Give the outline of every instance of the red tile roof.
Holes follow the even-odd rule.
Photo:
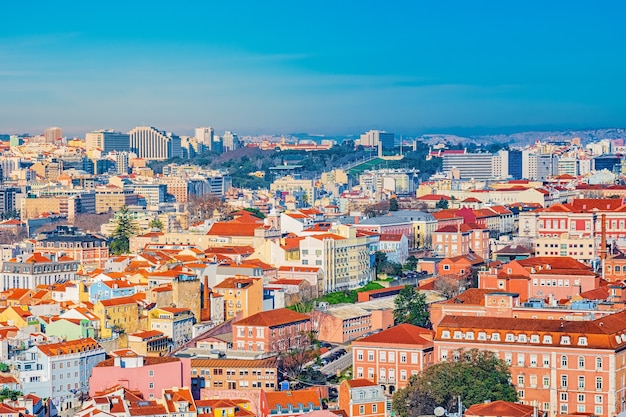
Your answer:
[[[534,415],[535,409],[533,406],[516,403],[499,400],[491,402],[475,404],[469,407],[465,412],[464,416],[493,417],[530,417]]]
[[[285,308],[261,312],[252,315],[246,318],[237,321],[232,324],[235,326],[239,325],[254,326],[274,327],[287,324],[311,320],[308,315],[296,312]]]
[[[374,343],[395,344],[424,345],[432,344],[432,342],[426,338],[432,338],[434,333],[430,330],[409,324],[404,323],[382,331],[373,335],[359,339],[358,342]]]

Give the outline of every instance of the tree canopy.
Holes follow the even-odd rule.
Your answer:
[[[446,200],[442,197],[436,204],[436,208],[441,209],[447,209],[449,206],[449,204],[447,200]]]
[[[116,228],[111,236],[110,249],[113,254],[117,255],[129,253],[129,244],[130,238],[136,234],[138,229],[135,221],[127,206],[125,204],[116,215]]]
[[[419,292],[412,286],[406,285],[400,292],[395,299],[394,318],[396,324],[407,323],[426,328],[431,328],[430,315],[426,301],[426,294]]]
[[[460,396],[464,407],[488,401],[504,400],[513,402],[517,401],[517,393],[510,381],[510,371],[506,363],[493,352],[473,349],[468,351],[458,350],[449,354],[452,358],[429,367],[411,378],[406,388],[398,390],[393,397],[392,407],[400,417],[416,417],[420,415],[432,415],[435,407],[441,406],[450,412],[456,410],[457,397]]]

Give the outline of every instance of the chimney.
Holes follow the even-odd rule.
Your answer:
[[[359,224],[359,216],[354,216],[354,223],[355,225]]]

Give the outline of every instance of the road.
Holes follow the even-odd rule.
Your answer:
[[[334,361],[322,367],[320,370],[324,375],[335,375],[338,370],[342,371],[348,368],[352,365],[352,352],[348,352]]]

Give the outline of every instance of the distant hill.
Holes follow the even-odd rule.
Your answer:
[[[626,139],[626,129],[620,128],[613,128],[609,129],[568,130],[562,131],[532,131],[509,134],[471,135],[466,137],[447,134],[428,134],[422,135],[420,139],[432,146],[433,145],[444,142],[454,145],[473,142],[478,144],[485,145],[496,143],[502,143],[517,146],[525,146],[533,144],[538,140],[545,141],[556,141],[569,140],[576,137],[580,138],[583,144],[604,139]]]

